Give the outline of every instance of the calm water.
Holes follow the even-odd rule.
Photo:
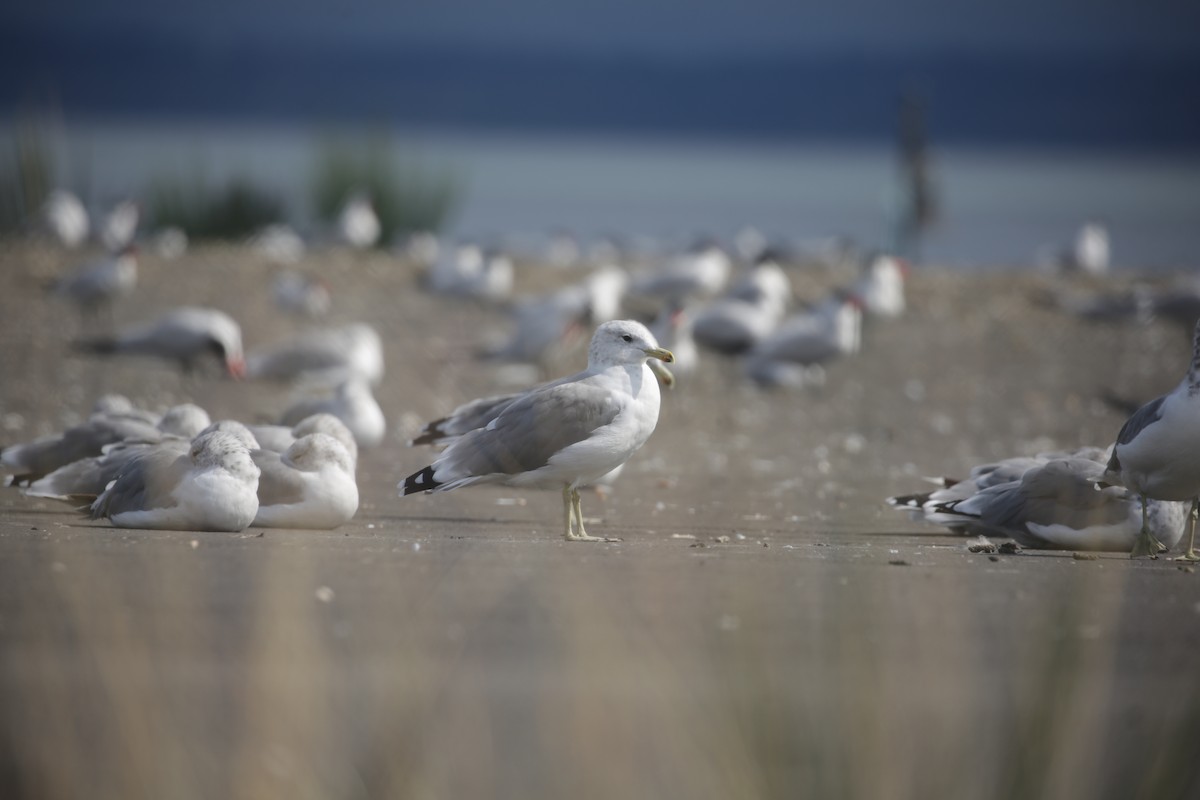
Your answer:
[[[566,229],[585,237],[602,234],[645,235],[680,243],[702,233],[728,237],[747,224],[794,243],[847,235],[869,247],[891,242],[894,199],[898,192],[897,169],[891,147],[568,139],[424,133],[396,135],[391,139],[400,157],[451,170],[463,180],[465,191],[451,230],[462,235],[529,233]],[[1109,225],[1116,265],[1168,268],[1197,266],[1200,249],[1200,156],[990,151],[934,148],[932,156],[941,217],[923,246],[926,261],[962,265],[1032,265],[1040,248],[1067,245],[1082,221],[1096,217]],[[328,132],[285,128],[92,124],[58,131],[51,138],[68,182],[99,203],[138,192],[156,178],[202,174],[215,185],[231,175],[245,175],[285,196],[298,224],[307,225],[311,172]],[[11,138],[11,128],[0,126],[0,142]]]

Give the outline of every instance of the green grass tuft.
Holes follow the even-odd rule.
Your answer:
[[[313,205],[319,218],[328,222],[335,220],[347,199],[357,193],[364,193],[370,198],[381,224],[380,245],[386,245],[397,236],[418,231],[439,231],[457,206],[461,191],[461,181],[450,169],[430,165],[415,157],[396,159],[386,137],[374,137],[361,147],[331,140],[322,147],[314,173]]]

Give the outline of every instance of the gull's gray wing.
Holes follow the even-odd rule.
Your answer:
[[[94,498],[103,493],[108,484],[114,480],[125,470],[129,463],[151,449],[157,448],[169,450],[177,454],[187,453],[189,442],[183,439],[167,439],[159,443],[121,442],[106,446],[104,455],[79,460],[63,466],[31,484],[24,494],[31,496],[64,499],[90,497]]]
[[[412,439],[411,445],[436,445],[448,442],[472,430],[486,426],[508,405],[521,396],[520,393],[507,394],[481,398],[459,406],[444,417],[426,424],[416,438]]]
[[[78,425],[68,429],[59,436],[43,438],[27,444],[17,445],[3,450],[3,464],[11,469],[23,470],[32,479],[40,477],[60,467],[78,460],[101,455],[104,446],[112,443],[129,439],[144,441],[156,441],[162,436],[157,428],[139,419],[130,417],[97,415]]]
[[[1127,444],[1134,440],[1139,433],[1161,418],[1162,414],[1162,406],[1166,398],[1165,394],[1142,406],[1127,420],[1118,433],[1117,442],[1118,446]],[[1115,446],[1106,469],[1112,472],[1119,472],[1121,468]]]
[[[1104,466],[1086,459],[1060,459],[1027,471],[1020,481],[994,487],[984,491],[994,493],[981,518],[990,526],[1012,532],[1019,541],[1029,536],[1029,523],[1041,526],[1060,525],[1081,531],[1089,527],[1116,525],[1126,520],[1129,514],[1128,495],[1124,490],[1114,488],[1098,492],[1094,485],[1104,473]]]
[[[596,430],[612,422],[622,408],[614,401],[611,391],[588,378],[576,381],[547,386],[524,395],[512,402],[486,427],[470,431],[444,451],[434,464],[439,483],[496,473],[513,474],[536,470],[546,465],[552,456],[569,446],[590,438]]]
[[[1019,481],[1028,470],[1042,466],[1046,463],[1047,459],[1034,457],[1014,457],[977,466],[972,468],[969,474],[972,481],[978,489],[985,489],[1014,481]]]
[[[112,516],[127,512],[172,507],[178,502],[171,496],[192,466],[190,457],[171,448],[151,448],[129,462],[121,473],[91,506],[91,515],[93,519]]]

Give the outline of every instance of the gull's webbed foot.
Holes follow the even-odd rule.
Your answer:
[[[1143,530],[1138,536],[1130,553],[1130,559],[1145,557],[1153,559],[1157,559],[1159,554],[1167,549],[1147,530]]]

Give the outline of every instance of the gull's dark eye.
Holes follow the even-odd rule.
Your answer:
[[[633,338],[630,334],[624,334],[621,338],[626,342],[632,342]]]

